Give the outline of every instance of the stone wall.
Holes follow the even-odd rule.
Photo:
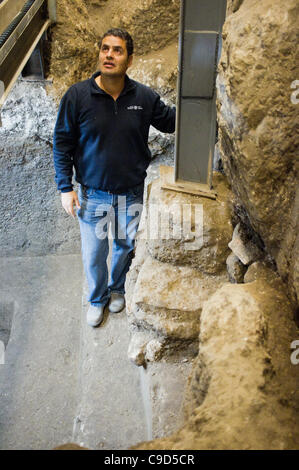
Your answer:
[[[204,303],[200,318],[199,353],[194,362],[185,401],[185,424],[171,436],[140,444],[133,449],[162,449],[166,450],[191,449],[211,450],[296,449],[298,445],[299,434],[298,423],[298,376],[295,365],[291,364],[289,355],[290,339],[295,337],[296,330],[292,317],[292,309],[279,278],[268,271],[266,279],[260,274],[256,277],[248,274],[248,281],[244,284],[225,284],[219,289]]]
[[[185,396],[185,424],[171,436],[138,445],[136,449],[296,449],[299,441],[298,415],[299,405],[297,365],[291,361],[291,342],[298,338],[298,329],[294,321],[294,310],[298,288],[298,198],[297,171],[298,163],[296,126],[298,122],[296,105],[291,101],[291,83],[296,79],[295,70],[296,20],[299,8],[294,0],[284,3],[278,1],[232,0],[228,2],[226,22],[223,33],[223,48],[217,81],[219,137],[219,147],[224,169],[232,190],[232,221],[235,228],[232,239],[228,244],[232,251],[226,261],[230,283],[214,281],[214,291],[199,305],[204,284],[209,289],[208,277],[201,283],[194,272],[189,288],[183,289],[175,305],[183,310],[194,294],[193,306],[197,309],[199,347]],[[214,252],[211,247],[205,252],[204,248],[191,259],[182,255],[180,243],[157,241],[147,243],[148,252],[161,263],[153,269],[153,261],[147,257],[142,248],[143,264],[138,272],[139,257],[131,272],[131,276],[136,278],[134,294],[129,296],[129,318],[134,326],[154,335],[146,345],[145,335],[136,337],[135,347],[128,351],[132,360],[159,361],[167,351],[163,351],[163,340],[176,336],[191,339],[193,320],[189,310],[180,317],[172,303],[179,291],[174,265],[182,271],[180,281],[184,286],[183,264],[200,271]],[[153,357],[148,346],[155,340],[160,343],[159,354]],[[155,274],[161,272],[158,282],[155,277],[150,283],[147,270],[150,265]],[[168,198],[169,207],[174,196],[160,195],[161,202]],[[172,329],[174,322],[180,322],[180,329]],[[223,217],[214,215],[212,219],[223,222]],[[204,234],[209,234],[209,228],[204,223]],[[133,329],[131,345],[135,335],[141,333]],[[177,345],[173,342],[172,352],[177,352]],[[206,216],[209,220],[209,209],[205,207]]]
[[[214,183],[218,196],[217,200],[169,190],[161,189],[161,179],[153,181],[150,188],[148,201],[144,210],[138,234],[136,255],[127,278],[126,289],[126,300],[129,325],[132,335],[129,351],[129,358],[139,366],[166,357],[193,356],[197,354],[200,317],[204,303],[228,278],[226,270],[226,259],[230,252],[228,244],[232,236],[232,230],[230,206],[231,194],[224,177],[215,174]],[[182,229],[181,216],[186,207],[190,208],[190,214],[194,213],[189,228]],[[203,212],[196,212],[199,207]]]
[[[298,196],[298,134],[296,130],[298,123],[298,106],[291,101],[291,83],[298,78],[298,69],[296,65],[297,22],[299,11],[299,6],[296,0],[285,2],[277,0],[245,0],[228,3],[228,14],[223,32],[223,49],[219,67],[218,86],[218,113],[220,149],[225,171],[236,196],[236,209],[239,214],[246,213],[253,228],[261,237],[269,254],[274,258],[279,272],[294,300],[298,294],[299,285]]]

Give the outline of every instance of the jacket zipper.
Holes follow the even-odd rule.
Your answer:
[[[114,114],[117,115],[118,114],[118,110],[117,103],[114,99]]]

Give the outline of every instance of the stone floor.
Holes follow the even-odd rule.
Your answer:
[[[179,411],[190,364],[152,364],[145,370],[136,366],[128,360],[127,353],[129,334],[125,310],[115,315],[106,311],[104,322],[95,330],[86,325],[85,317],[88,306],[85,299],[86,286],[83,275],[80,255],[50,255],[42,257],[3,258],[0,262],[0,318],[5,317],[7,321],[0,337],[7,345],[5,353],[5,364],[0,366],[0,449],[50,449],[67,442],[75,442],[91,449],[125,449],[139,442],[170,433],[182,423]]]
[[[0,302],[12,305],[12,326],[9,340],[5,353],[5,364],[0,366],[0,449],[49,449],[72,437],[74,415],[77,402],[77,372],[79,355],[81,302],[82,294],[82,270],[79,255],[26,258],[2,258],[0,262]]]
[[[88,329],[82,317],[82,291],[83,281],[80,255],[25,258],[9,258],[1,260],[0,277],[0,296],[2,304],[13,306],[12,328],[5,354],[5,364],[0,366],[0,449],[50,449],[63,443],[77,440],[92,448],[125,448],[141,440],[148,439],[143,413],[143,406],[139,383],[139,369],[127,360],[126,351],[128,339],[125,311],[117,317],[107,318],[102,328]]]

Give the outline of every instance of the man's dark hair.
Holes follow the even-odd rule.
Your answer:
[[[100,49],[101,48],[102,42],[105,37],[109,36],[113,36],[118,37],[124,40],[125,40],[128,54],[128,57],[132,55],[134,51],[134,47],[133,40],[131,36],[127,31],[117,28],[112,28],[105,32],[99,41],[98,45]]]

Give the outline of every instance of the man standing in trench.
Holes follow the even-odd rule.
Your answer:
[[[87,323],[94,328],[102,322],[105,306],[109,301],[109,311],[115,313],[120,311],[125,307],[124,290],[125,279],[132,260],[135,240],[139,219],[136,224],[136,209],[142,208],[144,185],[144,181],[151,156],[148,146],[148,137],[150,125],[163,132],[172,133],[175,129],[175,109],[165,105],[156,92],[128,77],[126,71],[131,66],[133,57],[133,41],[128,32],[118,29],[110,29],[103,36],[99,44],[99,70],[89,79],[71,86],[61,100],[54,133],[54,162],[56,174],[55,179],[61,194],[62,205],[66,212],[74,217],[74,204],[76,208],[80,227],[83,263],[88,283],[90,306],[87,313]],[[107,258],[109,249],[108,238],[108,219],[112,225],[113,241],[111,268],[111,277],[108,284]],[[76,180],[79,184],[79,198],[72,186],[73,167],[75,168]]]

